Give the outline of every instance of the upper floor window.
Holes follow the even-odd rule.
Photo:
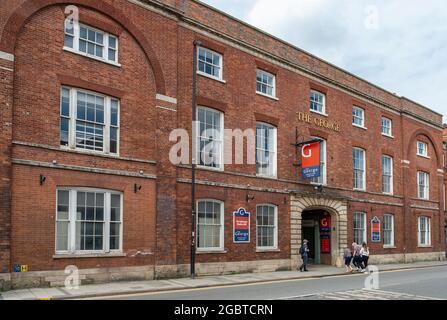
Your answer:
[[[419,246],[429,246],[431,245],[431,241],[430,228],[431,230],[430,221],[431,219],[428,217],[422,216],[418,218],[418,242]]]
[[[352,108],[352,115],[353,117],[352,124],[356,126],[363,127],[364,127],[364,109],[354,106]]]
[[[277,157],[276,148],[276,127],[263,123],[258,122],[256,125],[256,162],[257,174],[263,176],[276,177],[276,161]]]
[[[57,189],[57,196],[56,223],[56,252],[63,253],[88,253],[92,252],[105,253],[112,251],[119,251],[122,247],[122,193],[87,188],[85,189],[79,189]]]
[[[417,142],[417,155],[419,156],[428,157],[428,144],[424,142],[418,141]]]
[[[258,69],[256,73],[256,89],[257,93],[258,93],[272,97],[276,97],[276,79],[275,75],[269,73],[262,70]]]
[[[208,49],[202,47],[198,47],[198,73],[214,78],[218,80],[222,80],[222,73],[223,59],[222,55],[218,53]]]
[[[196,147],[197,153],[197,164],[207,167],[218,169],[223,169],[223,136],[224,132],[223,127],[223,114],[219,111],[203,107],[197,107],[197,119],[198,123],[197,128],[198,132],[197,137],[197,143]]]
[[[216,200],[199,200],[197,204],[197,248],[200,250],[222,250],[224,247],[224,211],[223,202]]]
[[[277,207],[272,205],[258,205],[256,208],[256,224],[257,238],[256,243],[258,249],[277,249]]]
[[[327,144],[326,140],[321,139],[320,144],[320,176],[315,178],[313,178],[309,181],[312,183],[326,185],[327,181],[326,156],[327,151],[326,153]],[[318,137],[314,137],[312,138],[316,138]]]
[[[429,174],[425,172],[419,171],[417,173],[418,193],[418,198],[428,200],[429,198]]]
[[[365,162],[365,150],[358,148],[353,148],[353,159],[354,181],[354,189],[363,190],[365,190],[365,177],[366,173]]]
[[[385,117],[382,117],[381,120],[381,132],[383,135],[390,136],[391,138],[392,134],[392,120],[389,119]]]
[[[382,158],[382,191],[383,193],[392,194],[393,192],[393,158],[389,156],[383,155]]]
[[[60,113],[61,117],[60,130],[60,144],[74,149],[79,149],[95,151],[114,154],[118,154],[119,132],[119,100],[100,94],[78,89],[66,87],[62,87],[61,92],[61,104]]]
[[[118,62],[118,38],[112,35],[97,29],[67,19],[65,22],[65,31],[64,48],[65,48],[90,57],[117,64]]]
[[[325,95],[322,93],[314,90],[310,90],[310,110],[318,113],[325,114],[326,114]]]

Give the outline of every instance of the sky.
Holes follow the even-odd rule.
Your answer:
[[[447,3],[443,0],[426,0],[422,1],[410,0],[236,0],[202,0],[202,1],[311,53],[391,92],[406,97],[447,116]]]

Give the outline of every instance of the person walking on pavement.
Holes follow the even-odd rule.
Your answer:
[[[308,254],[309,256],[308,240],[304,239],[303,242],[302,246],[300,248],[299,252],[302,258],[302,264],[299,269],[302,272],[307,272]]]
[[[362,259],[360,254],[361,246],[354,242],[352,245],[353,251],[353,263],[357,270],[358,271],[359,271],[363,270],[362,265]]]
[[[368,247],[366,242],[363,242],[362,247],[360,251],[360,254],[362,259],[363,269],[363,273],[368,266],[369,254],[369,247]]]
[[[353,270],[352,266],[351,268],[352,257],[352,253],[349,247],[346,247],[344,251],[344,259],[346,268],[346,272],[352,272]]]

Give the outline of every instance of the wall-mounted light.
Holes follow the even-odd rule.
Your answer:
[[[254,200],[256,198],[254,197],[256,196],[247,194],[246,197],[246,201],[249,202],[250,200]]]
[[[135,182],[134,187],[134,192],[136,193],[141,190],[142,186],[141,185],[137,185]]]
[[[43,185],[46,180],[46,177],[45,176],[41,174],[39,178],[39,182],[41,186]]]

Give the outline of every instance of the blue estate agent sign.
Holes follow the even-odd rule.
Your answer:
[[[250,241],[250,212],[248,212],[243,208],[239,209],[233,213],[233,223],[234,239],[234,243],[249,243]]]

